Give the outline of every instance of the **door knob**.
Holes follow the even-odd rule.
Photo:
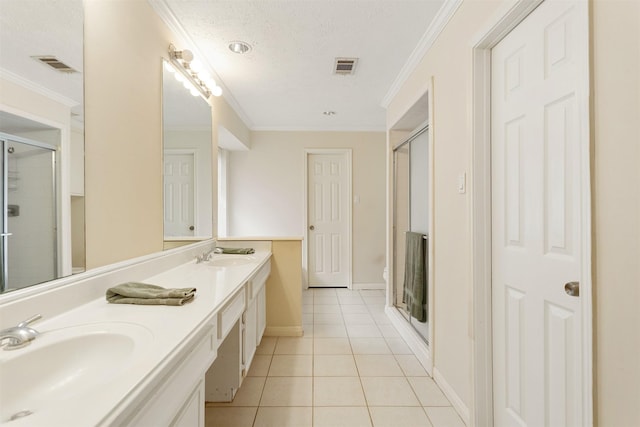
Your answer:
[[[579,282],[569,282],[565,284],[564,289],[567,294],[571,296],[578,297],[579,295]]]
[[[314,230],[315,228],[312,224],[309,228],[310,230]]]

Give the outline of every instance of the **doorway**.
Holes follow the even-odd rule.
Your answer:
[[[310,149],[305,151],[306,159],[306,167],[307,259],[308,287],[342,287],[350,289],[352,285],[351,256],[351,149]]]
[[[198,231],[196,228],[197,224],[195,214],[196,174],[195,176],[196,152],[187,150],[165,149],[164,156],[164,235],[184,237],[197,235]]]
[[[429,142],[428,125],[420,125],[411,136],[393,149],[393,178],[394,194],[393,207],[394,211],[393,220],[393,278],[392,282],[393,304],[402,316],[427,344],[429,343],[428,302],[428,275],[429,267],[428,246],[430,227],[430,206],[429,202],[430,175]]]
[[[589,107],[588,94],[588,11],[586,2],[545,0],[532,3],[521,1],[502,11],[504,15],[489,23],[474,47],[474,194],[473,198],[474,310],[475,339],[474,346],[475,425],[592,425],[591,332]]]
[[[2,203],[0,227],[0,292],[17,289],[58,278],[57,199],[55,157],[56,149],[44,143],[6,134],[0,134],[0,149],[2,156],[0,163],[0,173],[2,184],[0,191],[0,199]]]

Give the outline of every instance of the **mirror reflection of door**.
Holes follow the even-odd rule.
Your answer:
[[[182,244],[186,241],[202,240],[213,237],[214,211],[213,197],[214,193],[214,164],[215,158],[211,107],[209,103],[200,96],[194,96],[176,79],[176,75],[181,75],[164,60],[162,93],[163,129],[163,150],[165,156],[164,169],[164,240],[166,249]],[[186,159],[177,155],[187,155]],[[170,169],[171,173],[167,174],[166,169]]]
[[[164,211],[164,232],[166,236],[193,236],[197,234],[195,228],[194,200],[195,188],[195,153],[186,153],[182,150],[165,150],[164,157],[164,200],[165,204]]]
[[[3,205],[2,238],[2,290],[18,289],[57,278],[57,230],[55,164],[55,150],[35,142],[29,143],[25,140],[18,142],[17,138],[2,140],[2,178],[4,190],[2,200]]]

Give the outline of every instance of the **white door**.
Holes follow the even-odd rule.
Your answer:
[[[582,44],[588,42],[587,35],[580,32],[576,2],[546,0],[492,50],[492,269],[494,418],[496,426],[582,426],[582,325],[580,299],[565,292],[565,284],[579,280],[581,271],[581,185],[578,95]]]
[[[194,157],[193,153],[187,154],[174,154],[165,152],[164,157],[164,232],[165,236],[193,236],[195,228],[194,205]]]
[[[307,158],[308,188],[307,194],[308,204],[308,234],[309,238],[308,251],[308,284],[312,287],[350,287],[350,266],[351,262],[350,245],[350,217],[351,213],[350,204],[351,184],[350,169],[350,156],[346,153],[325,154],[309,153]]]

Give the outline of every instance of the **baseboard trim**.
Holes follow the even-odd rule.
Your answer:
[[[438,369],[434,367],[433,372],[433,379],[441,389],[465,424],[465,425],[470,426],[470,415],[469,408],[464,404],[462,400],[459,396],[445,379]]]
[[[264,336],[275,337],[280,337],[278,336],[287,337],[299,337],[303,336],[303,330],[302,326],[285,326],[279,327],[271,326],[267,326],[265,330]]]
[[[386,306],[385,311],[393,325],[398,331],[407,344],[429,375],[433,376],[433,362],[430,353],[428,344],[423,339],[409,324],[405,318],[401,315],[395,307]]]
[[[386,288],[386,284],[384,283],[352,283],[352,290],[385,290]]]

